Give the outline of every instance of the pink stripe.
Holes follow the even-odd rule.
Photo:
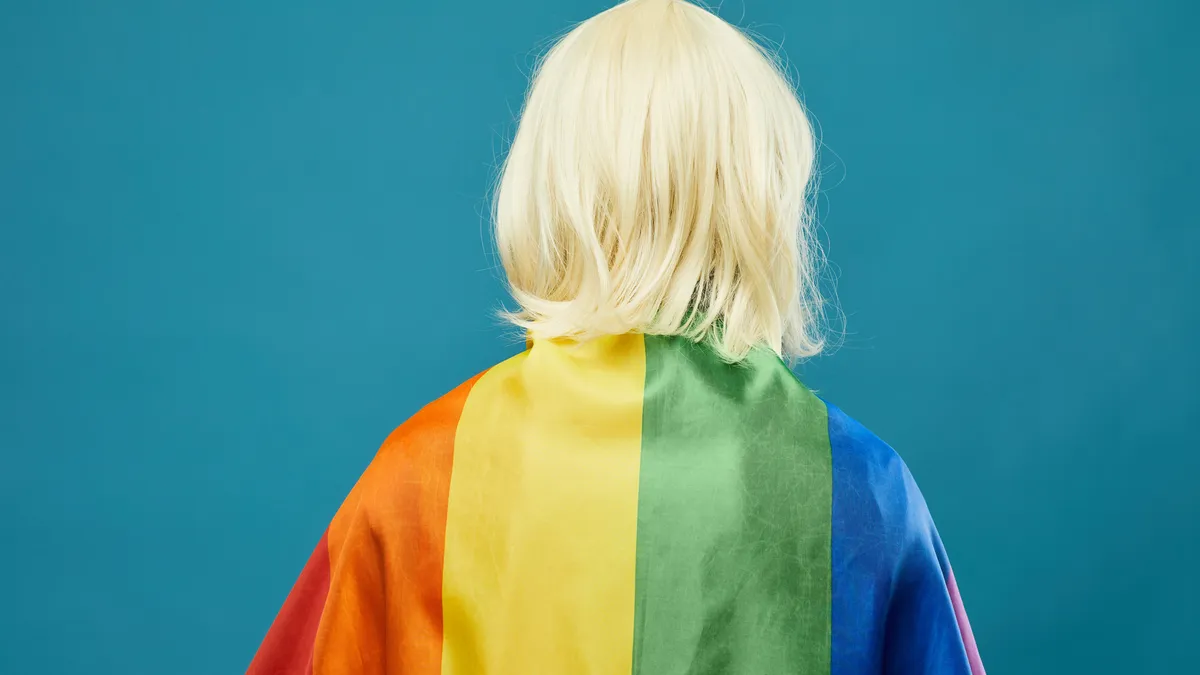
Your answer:
[[[947,586],[967,655],[972,675],[986,675],[962,600],[952,570],[949,570],[947,578]]]

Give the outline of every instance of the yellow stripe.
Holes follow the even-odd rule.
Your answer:
[[[442,675],[629,675],[632,663],[636,530],[645,352],[642,336],[618,336],[578,345],[538,340],[530,350],[493,368],[478,381],[465,404],[456,438],[448,509],[443,584],[444,624]]]

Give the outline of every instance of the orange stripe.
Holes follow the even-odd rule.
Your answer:
[[[440,674],[443,626],[441,594],[447,508],[456,429],[464,404],[478,375],[417,413],[390,435],[331,523],[328,534],[331,585],[316,639],[313,674],[382,675],[386,670],[411,675]]]

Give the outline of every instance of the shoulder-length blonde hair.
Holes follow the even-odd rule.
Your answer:
[[[535,337],[579,339],[630,332],[681,336],[710,343],[726,360],[737,361],[758,345],[785,356],[807,357],[822,350],[822,304],[817,271],[822,254],[814,236],[811,203],[815,146],[811,125],[782,65],[753,39],[705,9],[684,0],[628,0],[583,22],[557,41],[537,65],[513,142],[503,165],[493,206],[496,240],[512,295],[521,308],[503,315]]]

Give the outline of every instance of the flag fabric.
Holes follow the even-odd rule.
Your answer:
[[[709,348],[680,338],[624,335],[581,343],[541,340],[428,405],[392,433],[337,511],[250,665],[249,675],[660,675],[889,674],[984,675],[953,573],[923,498],[903,462],[886,444],[801,384],[776,354],[758,350],[738,365],[725,363]]]

